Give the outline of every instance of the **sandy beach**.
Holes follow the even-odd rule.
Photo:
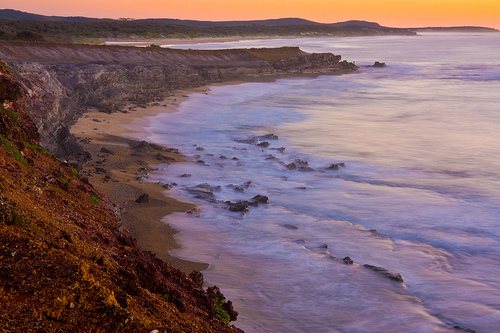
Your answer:
[[[183,162],[184,158],[181,154],[165,147],[160,147],[154,144],[135,149],[133,148],[141,143],[142,130],[148,123],[147,117],[166,112],[175,112],[179,103],[187,98],[186,94],[206,91],[208,87],[190,89],[177,91],[174,95],[161,102],[146,108],[130,106],[121,112],[109,114],[90,110],[70,129],[93,158],[84,165],[82,172],[98,191],[107,195],[117,206],[123,223],[133,237],[137,239],[138,246],[144,250],[152,252],[175,267],[189,274],[194,270],[200,271],[207,268],[208,264],[186,261],[170,256],[168,251],[180,247],[173,237],[178,231],[161,221],[166,215],[176,212],[188,212],[195,208],[194,204],[180,201],[168,196],[168,192],[162,185],[139,179],[161,163],[170,163]],[[135,202],[142,194],[147,194],[149,198],[148,202]]]

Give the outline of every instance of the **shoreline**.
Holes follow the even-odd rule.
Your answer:
[[[155,156],[159,153],[165,157],[176,159],[171,163],[193,163],[186,160],[182,154],[156,150],[138,155],[134,153],[133,146],[139,144],[147,132],[143,129],[150,122],[146,119],[162,113],[176,113],[180,104],[187,99],[190,93],[206,93],[212,86],[235,85],[250,82],[271,82],[281,79],[301,77],[316,78],[321,75],[343,75],[349,72],[339,72],[335,73],[308,73],[285,75],[274,75],[255,77],[243,77],[237,80],[220,81],[193,88],[176,89],[166,98],[159,102],[151,103],[145,107],[130,105],[120,112],[106,113],[95,110],[89,110],[70,128],[70,132],[93,158],[83,166],[82,175],[87,177],[96,190],[104,194],[117,206],[122,224],[136,240],[139,248],[153,253],[159,258],[187,274],[196,271],[206,270],[210,264],[182,259],[170,255],[169,251],[183,247],[175,240],[175,235],[182,231],[172,227],[162,220],[171,213],[188,213],[196,210],[196,204],[182,201],[168,195],[168,191],[159,184],[136,179],[145,173],[138,171],[145,168],[153,172],[152,168],[165,162],[165,160],[160,160]],[[149,203],[136,203],[135,200],[146,192],[149,196]],[[103,148],[113,153],[101,152]],[[160,146],[153,142],[148,142],[154,146]]]
[[[129,106],[123,111],[110,114],[92,110],[85,113],[70,130],[80,143],[93,158],[83,166],[82,175],[88,178],[90,183],[100,192],[104,194],[117,206],[122,224],[137,241],[137,245],[143,250],[152,252],[159,258],[188,274],[194,271],[201,271],[208,268],[208,264],[180,259],[170,255],[168,251],[181,247],[175,240],[174,235],[180,232],[162,221],[169,213],[186,212],[195,209],[195,204],[178,200],[168,195],[162,185],[142,180],[141,176],[147,175],[148,171],[154,171],[155,166],[164,163],[188,163],[180,153],[167,150],[158,150],[159,146],[153,143],[149,149],[140,150],[132,148],[141,142],[146,133],[143,129],[148,123],[147,118],[162,113],[176,112],[180,103],[187,99],[187,94],[206,92],[210,87],[205,85],[201,87],[177,90],[171,96],[152,106],[143,107]],[[137,203],[136,201],[142,194],[147,194],[149,198],[148,202]]]
[[[312,38],[309,36],[304,36],[299,35],[295,36],[243,36],[221,37],[210,37],[188,38],[171,38],[149,39],[115,39],[104,40],[102,44],[107,45],[137,46],[147,47],[152,44],[161,45],[162,47],[166,47],[180,45],[200,44],[221,43],[262,40],[283,39]],[[338,36],[320,36],[323,37],[342,38]]]

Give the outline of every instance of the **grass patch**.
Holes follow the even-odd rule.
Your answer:
[[[97,205],[101,205],[102,203],[102,199],[97,195],[93,193],[91,193],[89,194],[92,204]]]
[[[75,179],[77,179],[80,175],[78,171],[73,167],[72,166],[68,166],[68,167],[72,174],[72,178]]]
[[[217,297],[213,298],[215,309],[215,314],[216,318],[227,325],[229,325],[230,321],[230,316],[228,312],[223,308],[226,303],[226,301]]]
[[[20,123],[22,118],[21,115],[9,109],[5,108],[5,107],[3,103],[0,106],[0,110],[2,110],[13,123],[18,124]]]
[[[6,223],[8,224],[22,228],[32,232],[37,232],[37,228],[28,221],[13,208],[12,208],[10,216],[10,223]]]
[[[23,141],[22,143],[27,146],[36,151],[48,156],[52,156],[54,155],[42,147],[38,145],[30,143],[31,142]]]
[[[63,177],[61,177],[60,180],[62,187],[65,191],[70,192],[71,190],[71,186],[70,182]]]
[[[4,146],[5,146],[10,155],[24,165],[31,171],[31,169],[28,164],[25,158],[11,142],[1,135],[0,136],[0,143]]]

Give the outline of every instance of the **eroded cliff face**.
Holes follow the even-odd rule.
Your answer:
[[[228,325],[229,320],[235,320],[237,313],[233,311],[229,301],[225,301],[218,288],[203,289],[200,273],[187,276],[148,252],[141,251],[132,238],[119,222],[114,204],[94,189],[76,170],[54,158],[51,154],[38,145],[39,134],[27,114],[43,113],[24,104],[29,97],[17,78],[0,61],[0,327],[7,332],[149,332],[156,329],[162,332],[242,332],[236,328]],[[57,104],[59,96],[51,95],[43,97],[44,90],[37,90],[38,96],[31,102]],[[40,70],[38,79],[58,89],[66,89],[63,85],[49,77],[45,71]],[[42,88],[36,81],[30,89]]]
[[[85,160],[87,156],[69,133],[68,129],[88,108],[94,108],[104,112],[122,111],[127,104],[143,105],[161,100],[171,94],[174,90],[200,86],[211,82],[237,80],[253,77],[296,75],[304,73],[315,73],[319,74],[352,72],[357,70],[356,65],[341,60],[341,57],[331,54],[308,54],[296,48],[203,51],[107,46],[40,44],[16,43],[0,43],[0,57],[20,74],[21,81],[27,92],[27,104],[32,108],[30,114],[40,132],[42,145],[54,153],[58,157],[76,162]]]

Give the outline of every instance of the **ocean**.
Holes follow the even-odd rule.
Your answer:
[[[179,46],[183,48],[222,48],[296,46],[307,52],[333,52],[361,67],[357,74],[289,78],[273,81],[213,86],[204,93],[191,94],[178,108],[178,112],[161,114],[149,119],[146,140],[177,148],[195,163],[164,164],[151,175],[151,181],[175,184],[168,194],[197,203],[199,210],[196,214],[178,213],[165,217],[164,222],[181,231],[175,238],[184,248],[172,252],[173,256],[211,264],[204,274],[207,286],[218,285],[240,314],[235,324],[247,332],[456,332],[455,327],[487,333],[500,331],[500,33],[426,33],[415,36],[391,36],[344,38],[308,38],[261,40]],[[257,194],[268,196],[269,203],[250,208],[246,214],[227,210],[224,201],[249,200]],[[202,183],[213,202],[197,198],[195,191],[187,189]],[[376,61],[385,62],[386,68],[364,67]],[[400,274],[403,281],[389,278],[384,272]],[[376,271],[363,265],[380,266],[388,271]],[[352,258],[353,264],[344,264],[344,257]],[[267,141],[269,146],[256,146]]]

